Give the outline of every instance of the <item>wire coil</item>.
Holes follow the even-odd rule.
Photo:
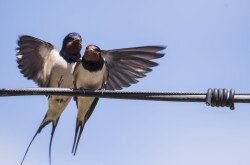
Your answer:
[[[208,106],[217,107],[230,107],[231,110],[233,110],[235,109],[234,104],[234,99],[235,91],[234,89],[228,90],[224,88],[225,89],[220,88],[220,89],[215,88],[213,89],[209,88],[207,92],[206,99],[206,103]]]

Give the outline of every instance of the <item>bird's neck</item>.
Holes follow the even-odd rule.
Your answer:
[[[91,72],[95,72],[101,70],[103,68],[104,62],[103,57],[102,59],[101,57],[99,61],[87,61],[83,56],[82,61],[82,66],[87,70]]]
[[[60,51],[60,55],[69,63],[73,63],[76,62],[80,59],[81,55],[80,53],[76,54],[72,54],[68,52],[63,49]]]

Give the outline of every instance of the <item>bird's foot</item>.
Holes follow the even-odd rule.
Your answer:
[[[103,94],[105,90],[106,89],[101,89],[101,93],[103,96]]]
[[[85,94],[86,89],[82,87],[80,87],[79,90],[80,90]]]
[[[85,88],[81,87],[81,88],[78,89],[81,90],[85,93]]]

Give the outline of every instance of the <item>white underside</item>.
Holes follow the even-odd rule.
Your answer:
[[[76,63],[70,63],[72,64],[67,63],[58,53],[58,56],[55,56],[53,60],[55,60],[54,66],[53,67],[51,71],[49,87],[58,88],[73,88],[73,71]],[[49,121],[47,120],[52,120],[54,121],[58,119],[68,104],[72,97],[70,96],[51,96],[48,101],[48,108],[47,117],[44,122]]]
[[[91,72],[87,70],[80,64],[76,69],[74,77],[76,82],[76,86],[79,90],[79,88],[96,90],[101,88],[103,84],[104,80],[105,82],[106,67],[104,64],[103,67],[100,71],[92,72]],[[77,118],[81,121],[83,121],[85,116],[89,109],[95,98],[93,97],[78,97],[78,109]]]

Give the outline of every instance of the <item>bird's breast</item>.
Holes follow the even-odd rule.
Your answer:
[[[67,88],[72,88],[73,86],[73,70],[75,66],[75,63],[68,63],[64,60],[65,61],[62,61],[54,67],[51,74],[50,83],[50,87]]]
[[[79,68],[78,75],[77,74],[76,84],[77,88],[92,89],[100,89],[102,86],[104,80],[104,76],[106,69],[105,65],[100,69],[102,70],[94,71],[90,71],[86,69],[81,65]]]

